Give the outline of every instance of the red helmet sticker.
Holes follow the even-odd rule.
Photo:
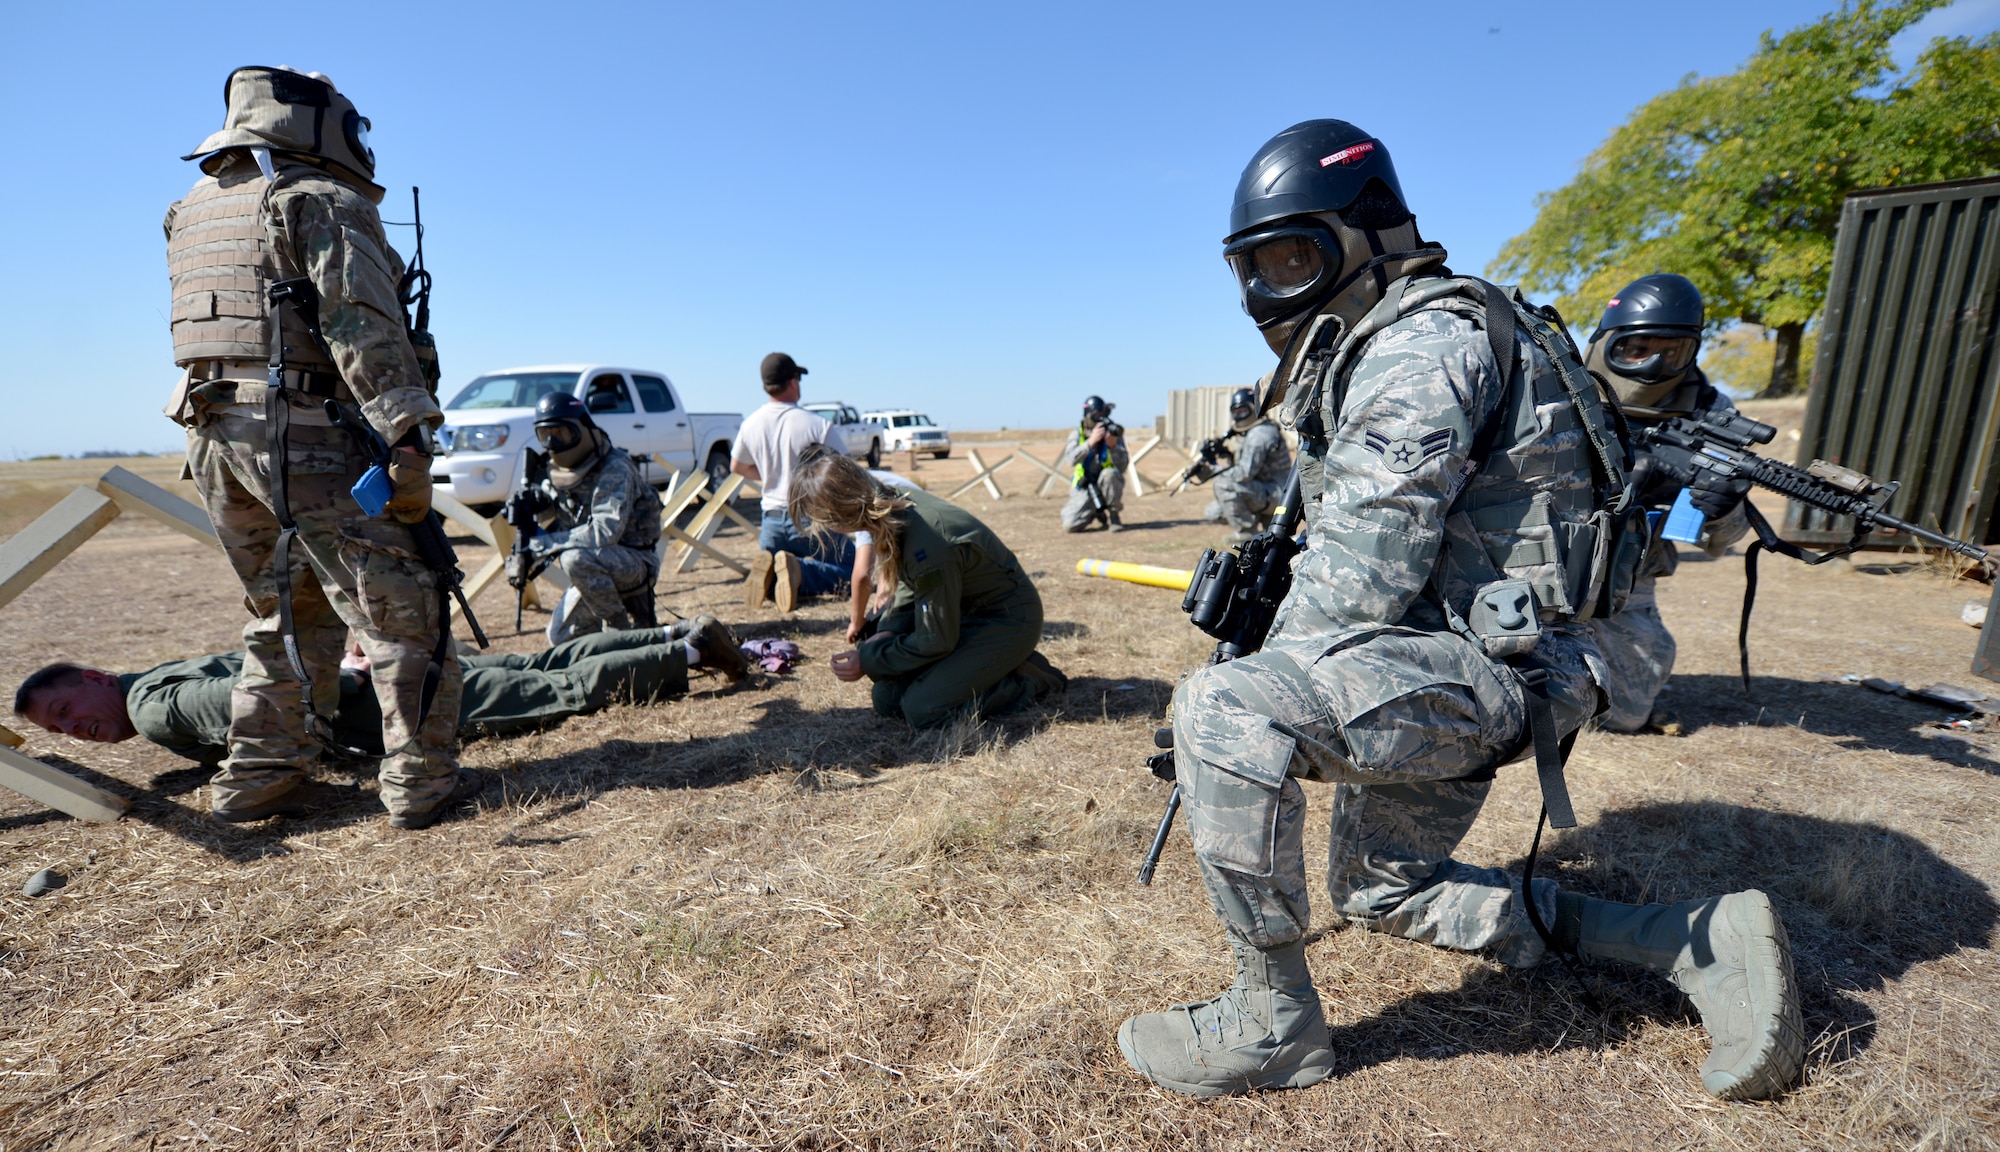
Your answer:
[[[1620,302],[1619,298],[1615,297],[1609,300],[1607,307],[1614,307],[1618,306]]]
[[[1323,158],[1319,162],[1322,168],[1338,163],[1346,164],[1354,161],[1377,149],[1373,141],[1365,141],[1343,149]]]

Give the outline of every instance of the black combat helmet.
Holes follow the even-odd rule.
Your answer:
[[[1262,330],[1321,305],[1341,283],[1342,259],[1340,243],[1321,214],[1338,213],[1348,226],[1370,232],[1396,227],[1411,219],[1387,146],[1355,126],[1339,119],[1305,121],[1281,132],[1259,149],[1243,172],[1236,189],[1224,254],[1238,278],[1245,310]]]
[[[551,392],[543,396],[537,404],[534,425],[537,438],[551,453],[563,453],[575,448],[584,441],[584,429],[595,426],[585,404],[575,396],[561,392]]]
[[[1256,394],[1254,388],[1240,387],[1232,393],[1229,406],[1229,413],[1235,425],[1242,427],[1256,416]]]
[[[1681,376],[1694,362],[1699,349],[1705,314],[1701,293],[1691,281],[1677,274],[1657,273],[1637,279],[1611,299],[1591,341],[1604,340],[1604,363],[1616,374],[1643,384],[1659,384]]]
[[[1114,404],[1108,403],[1098,396],[1092,395],[1086,398],[1083,405],[1083,423],[1092,425],[1109,420]]]

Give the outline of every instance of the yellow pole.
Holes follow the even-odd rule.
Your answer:
[[[1171,569],[1142,564],[1092,559],[1080,559],[1075,568],[1080,575],[1115,579],[1138,584],[1180,591],[1186,591],[1194,575],[1191,571]]]

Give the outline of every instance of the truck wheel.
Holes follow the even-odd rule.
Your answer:
[[[879,440],[872,439],[867,457],[867,466],[871,469],[879,469],[881,462],[881,446]]]
[[[711,449],[704,466],[704,471],[707,477],[710,492],[718,491],[731,474],[731,464],[729,455],[724,449],[717,447]]]

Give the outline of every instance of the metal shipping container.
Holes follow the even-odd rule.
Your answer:
[[[1903,486],[1886,507],[1889,513],[1982,545],[1998,540],[1995,498],[2000,479],[2000,343],[2000,179],[1988,178],[1851,193],[1843,205],[1824,317],[1820,326],[1798,464],[1824,459]],[[1786,537],[1808,543],[1845,542],[1852,524],[1793,503],[1786,519]],[[1908,537],[1876,535],[1877,544],[1907,543]]]

